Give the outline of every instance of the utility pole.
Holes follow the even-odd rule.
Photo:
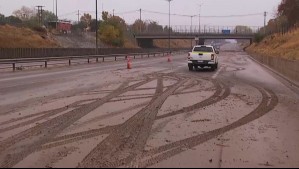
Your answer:
[[[98,0],[96,0],[96,54],[98,54]]]
[[[78,18],[78,25],[80,22],[80,13],[79,9],[77,14]]]
[[[266,22],[267,16],[267,12],[264,12],[264,34],[266,34]]]
[[[43,24],[43,7],[45,6],[36,6],[38,9],[38,22],[41,27]]]
[[[190,28],[191,32],[189,33],[192,33],[193,27],[192,29],[193,25],[193,17],[195,16],[190,16],[191,18],[191,30]]]
[[[115,9],[113,9],[113,10],[113,18],[115,15],[114,16]]]
[[[53,14],[55,14],[55,0],[53,0]]]

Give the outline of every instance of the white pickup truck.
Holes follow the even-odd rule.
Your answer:
[[[198,68],[198,67],[202,68],[206,67],[210,67],[213,71],[217,69],[218,67],[218,56],[219,52],[215,50],[216,49],[212,46],[206,45],[203,45],[199,46],[195,46],[192,51],[192,52],[189,53],[188,58],[188,66],[190,71],[193,71],[194,68]]]

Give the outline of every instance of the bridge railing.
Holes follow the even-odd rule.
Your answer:
[[[193,26],[180,25],[176,26],[172,26],[170,30],[171,34],[248,34],[253,34],[259,32],[261,28],[256,26],[257,27],[235,26],[210,26],[204,25],[200,27],[198,26]],[[159,27],[147,27],[144,29],[135,33],[138,35],[139,34],[168,34],[169,30],[167,26],[161,27],[163,26]]]

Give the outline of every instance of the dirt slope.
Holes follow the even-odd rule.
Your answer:
[[[279,34],[275,34],[268,37],[258,44],[254,44],[250,46],[247,50],[250,52],[253,52],[262,55],[274,57],[280,57],[293,60],[298,60],[299,58],[299,29],[296,30],[288,33],[284,35]]]
[[[27,28],[18,28],[13,26],[5,25],[4,26],[0,26],[0,48],[46,48],[59,47],[59,45],[49,36],[45,34],[33,31],[31,29]]]

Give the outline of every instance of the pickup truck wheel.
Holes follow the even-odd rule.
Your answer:
[[[189,64],[188,67],[189,67],[189,71],[193,71],[193,67],[195,67],[191,64]]]
[[[215,71],[216,69],[216,65],[212,65],[211,68],[212,71]]]

